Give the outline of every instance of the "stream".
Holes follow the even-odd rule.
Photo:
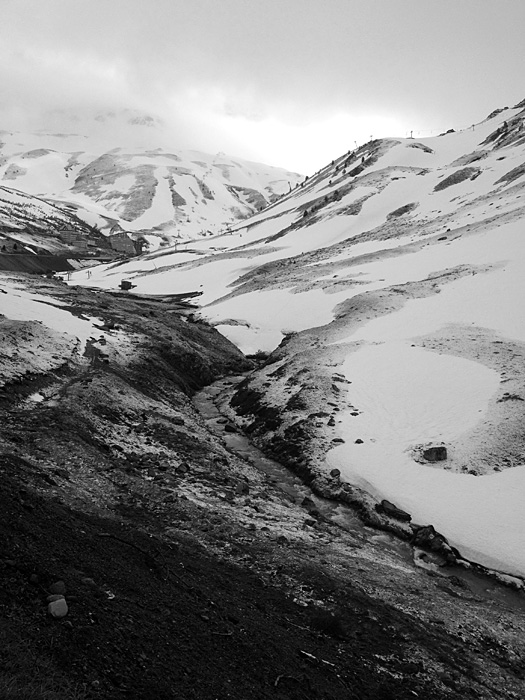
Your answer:
[[[232,423],[221,411],[221,404],[229,400],[233,387],[246,378],[244,374],[223,378],[206,387],[194,396],[193,403],[211,432],[221,439],[226,449],[265,473],[272,484],[283,492],[298,505],[306,498],[310,499],[322,516],[347,531],[388,550],[395,553],[415,568],[426,568],[414,564],[414,548],[408,543],[388,533],[378,531],[364,524],[351,507],[343,503],[318,496],[298,477],[283,465],[265,456],[242,432],[225,432],[225,425]],[[471,593],[486,601],[501,603],[513,609],[525,611],[525,594],[503,585],[489,576],[480,574],[458,565],[438,569],[441,577],[454,577],[464,582]]]

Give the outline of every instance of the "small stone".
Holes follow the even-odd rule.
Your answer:
[[[315,502],[310,498],[306,496],[306,498],[305,496],[301,502],[302,506],[308,509],[312,509],[315,508]]]
[[[95,583],[94,579],[93,579],[89,577],[85,577],[81,579],[81,582],[85,585],[92,587],[96,587],[96,583]]]
[[[244,495],[249,493],[249,487],[247,483],[242,481],[241,481],[236,484],[235,489],[236,494],[240,494]]]
[[[224,425],[224,431],[230,433],[236,433],[237,431],[236,427],[233,425],[229,423],[228,423]]]
[[[445,446],[440,445],[438,446],[433,446],[423,450],[422,456],[428,461],[433,462],[447,460],[447,450]]]
[[[61,618],[66,616],[68,612],[68,607],[65,599],[61,597],[61,599],[48,603],[48,612],[52,617],[57,618]]]
[[[32,574],[29,578],[30,583],[36,585],[40,584],[39,583],[39,576],[36,574]]]
[[[52,584],[49,588],[49,592],[52,594],[57,594],[64,595],[66,592],[66,586],[64,581],[60,580]]]
[[[47,596],[47,602],[51,603],[52,602],[59,600],[63,600],[64,598],[64,596],[60,594],[54,594]]]
[[[355,444],[363,444],[364,441],[361,439],[359,438],[355,440]]]
[[[341,474],[340,470],[336,468],[335,468],[330,471],[330,476],[333,478],[339,478]]]

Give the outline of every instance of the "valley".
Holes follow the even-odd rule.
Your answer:
[[[523,271],[525,104],[495,112],[472,128],[427,139],[384,139],[367,142],[262,202],[244,182],[234,195],[257,210],[201,235],[193,227],[145,253],[46,277],[13,270],[0,271],[0,468],[3,484],[0,529],[1,606],[3,614],[0,696],[15,699],[175,698],[391,699],[522,698],[525,679],[524,434],[525,405]],[[82,218],[87,196],[104,208],[105,225],[136,221],[135,233],[160,239],[178,223],[159,202],[181,207],[182,186],[173,182],[184,155],[108,148],[98,159],[70,162],[76,184],[61,193],[84,203],[73,213],[92,236],[101,219]],[[222,157],[196,164],[233,182],[233,166]],[[203,208],[220,199],[210,180],[202,179]],[[43,141],[31,163],[53,156]],[[30,178],[30,167],[9,177]],[[212,215],[224,223],[224,208]]]
[[[438,553],[405,544],[388,533],[362,524],[355,510],[318,498],[302,481],[251,448],[232,423],[231,396],[260,371],[209,325],[193,318],[194,309],[181,302],[69,287],[60,281],[2,273],[2,298],[11,296],[10,319],[2,317],[1,460],[4,504],[0,514],[3,629],[2,691],[26,697],[45,692],[52,698],[173,697],[173,691],[186,698],[232,697],[347,698],[349,692],[362,698],[458,697],[519,698],[523,682],[523,594],[478,574],[446,569]],[[60,580],[69,612],[56,620],[47,613],[47,596]],[[29,674],[30,662],[43,671]]]

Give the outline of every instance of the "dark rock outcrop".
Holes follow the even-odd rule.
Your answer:
[[[422,455],[427,461],[432,462],[442,461],[447,459],[447,451],[446,446],[440,445],[426,448],[422,451]]]
[[[377,512],[382,512],[387,515],[397,520],[404,522],[411,522],[411,515],[405,511],[399,508],[392,503],[387,500],[382,500],[380,504],[376,508]]]

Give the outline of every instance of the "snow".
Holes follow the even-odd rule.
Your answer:
[[[385,143],[376,162],[367,165],[358,177],[344,176],[329,166],[271,207],[244,222],[234,223],[229,234],[195,241],[168,254],[134,261],[125,266],[96,268],[88,282],[84,271],[73,275],[75,282],[110,288],[129,275],[141,293],[179,293],[201,290],[201,313],[246,353],[274,349],[288,332],[309,331],[281,350],[296,369],[318,352],[319,367],[307,366],[311,372],[340,371],[350,382],[346,398],[359,413],[343,404],[337,429],[346,442],[328,452],[325,468],[339,468],[345,479],[409,511],[418,524],[432,523],[467,558],[517,576],[525,576],[525,512],[519,500],[525,486],[525,465],[514,459],[514,467],[478,476],[453,470],[448,463],[423,464],[415,460],[417,445],[444,442],[452,455],[459,444],[472,447],[491,418],[506,368],[503,359],[498,366],[477,352],[475,343],[482,335],[507,344],[509,352],[525,340],[525,241],[522,221],[525,215],[525,177],[508,186],[495,182],[525,160],[523,143],[502,147],[482,143],[499,125],[521,113],[514,108],[461,132],[421,140],[402,139]],[[480,175],[435,192],[435,186],[464,166],[460,163],[476,151],[479,157],[467,167],[480,168]],[[421,346],[427,336],[444,330],[456,340],[438,352]],[[412,211],[398,217],[388,216],[410,203],[418,203]],[[304,208],[323,203],[311,218],[303,221]],[[360,213],[348,214],[346,207],[364,198]],[[325,196],[349,188],[339,200],[324,201]],[[505,413],[497,416],[496,430],[504,427]],[[429,147],[432,153],[413,147],[417,142]]]
[[[481,234],[475,237],[468,237],[440,247],[429,247],[415,253],[354,268],[382,286],[401,284],[411,280],[423,279],[428,275],[463,264],[479,265],[490,264],[497,269],[470,275],[444,286],[438,294],[426,298],[410,299],[400,311],[372,320],[348,336],[348,339],[373,341],[389,339],[394,340],[427,334],[448,323],[468,324],[488,328],[507,337],[525,341],[525,316],[522,305],[525,298],[525,277],[523,273],[521,257],[525,251],[521,222],[513,222],[507,225]]]
[[[116,222],[126,231],[155,230],[169,237],[198,237],[209,231],[217,232],[251,214],[255,209],[242,192],[232,193],[231,186],[253,190],[268,198],[284,194],[301,179],[298,175],[283,169],[232,158],[223,154],[215,155],[191,151],[171,151],[171,140],[156,141],[162,135],[158,128],[142,130],[141,143],[126,144],[130,126],[124,122],[119,132],[122,148],[108,147],[107,137],[114,138],[114,131],[96,133],[91,130],[90,136],[18,133],[4,132],[2,136],[2,158],[0,162],[0,176],[7,184],[28,194],[44,196],[50,200],[78,205],[79,217],[107,232]],[[173,180],[175,191],[186,201],[175,207],[172,201],[169,177]],[[203,182],[212,194],[212,200],[203,196],[198,181]],[[78,179],[79,174],[86,166],[92,177]],[[78,129],[87,128],[87,123],[78,123]]]
[[[98,318],[80,318],[69,311],[65,305],[53,299],[24,290],[11,283],[2,281],[2,288],[6,293],[0,294],[0,313],[11,320],[26,321],[36,321],[59,333],[68,335],[78,343],[78,351],[82,354],[85,348],[87,340],[94,337],[98,338],[103,337],[113,343],[114,335],[107,334],[96,327],[96,323],[104,323]]]
[[[173,214],[173,207],[172,203],[168,177],[168,172],[166,168],[157,168],[156,173],[157,185],[152,204],[141,216],[131,222],[127,222],[127,227],[133,230],[138,230],[152,228],[157,225],[172,218]]]
[[[525,465],[484,477],[453,473],[436,467],[415,462],[409,450],[416,444],[443,441],[451,443],[479,421],[487,409],[489,399],[498,388],[499,380],[497,373],[477,363],[408,346],[402,343],[390,343],[358,349],[344,362],[344,374],[353,381],[348,390],[348,397],[360,412],[359,416],[344,414],[337,430],[346,442],[330,451],[326,460],[328,469],[339,468],[345,479],[364,488],[379,499],[386,498],[411,514],[415,523],[424,524],[431,523],[467,558],[494,569],[520,576],[525,575],[525,551],[523,544],[525,517],[522,500],[525,486]],[[354,444],[357,438],[363,439],[363,444]]]
[[[258,349],[265,351],[273,350],[287,333],[300,331],[318,325],[324,325],[337,301],[337,295],[327,295],[321,290],[313,290],[303,294],[289,294],[287,289],[263,292],[255,292],[236,297],[223,303],[215,304],[207,309],[207,315],[215,324],[228,315],[236,319],[249,320],[250,327],[243,330],[228,331],[227,337],[231,338],[236,337],[240,342],[242,352],[254,352]],[[305,304],[309,311],[308,315],[304,313]]]

